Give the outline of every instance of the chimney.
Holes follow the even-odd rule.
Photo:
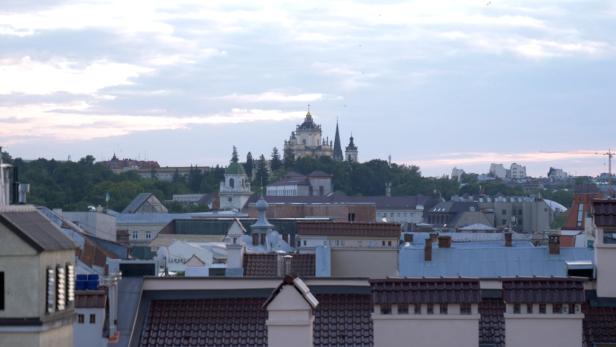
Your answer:
[[[451,246],[452,239],[451,236],[439,236],[438,239],[438,244],[439,248],[450,248]]]
[[[409,233],[404,233],[404,242],[407,243],[405,242],[412,243],[413,241],[413,234]]]
[[[548,240],[549,254],[552,255],[556,255],[560,254],[560,235],[558,234],[551,234],[548,236]]]
[[[425,241],[424,254],[424,261],[431,261],[432,259],[432,240],[431,238],[427,238]]]
[[[284,255],[283,257],[284,271],[284,275],[286,276],[291,275],[292,269],[292,262],[293,256],[289,255]]]
[[[505,247],[512,247],[512,233],[510,232],[505,232],[504,235],[505,243]]]
[[[437,242],[438,238],[438,233],[430,233],[430,238],[432,242],[433,243]]]

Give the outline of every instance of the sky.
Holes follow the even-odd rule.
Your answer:
[[[156,160],[162,165],[226,165],[235,144],[242,158],[248,153],[269,157],[273,147],[280,148],[303,118],[309,105],[315,121],[322,125],[323,135],[332,138],[338,121],[344,146],[352,133],[362,161],[378,158],[419,166],[425,175],[449,174],[454,166],[470,172],[487,172],[490,163],[522,163],[532,176],[545,176],[552,165],[577,175],[593,175],[607,171],[607,158],[599,155],[616,146],[616,124],[616,1],[519,0],[339,1],[130,0],[82,1],[51,0],[1,0],[0,5],[0,143],[13,157],[74,159],[91,154],[99,160],[107,160],[115,153],[122,158]]]

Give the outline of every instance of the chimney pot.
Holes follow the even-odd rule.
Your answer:
[[[452,239],[451,236],[439,236],[438,239],[438,244],[439,248],[450,248],[451,246]]]
[[[438,237],[438,233],[430,233],[430,238],[431,242],[437,242]]]
[[[427,238],[425,241],[424,254],[424,259],[426,262],[432,260],[432,240],[431,238]]]
[[[504,234],[505,242],[505,246],[508,247],[512,247],[512,233],[510,232],[505,232]]]

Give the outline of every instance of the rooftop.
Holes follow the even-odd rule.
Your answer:
[[[302,235],[333,236],[347,236],[370,237],[386,237],[399,238],[401,233],[400,225],[395,223],[368,223],[346,222],[298,222],[297,225],[298,234]]]

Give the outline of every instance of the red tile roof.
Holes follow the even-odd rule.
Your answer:
[[[399,238],[401,233],[400,225],[395,223],[367,223],[345,222],[298,222],[297,225],[298,235],[310,235],[343,236],[374,237],[384,237]]]
[[[157,300],[152,300],[139,341],[139,347],[182,346],[220,347],[227,346],[267,346],[267,330],[266,326],[267,310],[263,308],[264,298],[234,298],[230,299]],[[371,347],[373,343],[370,296],[358,294],[325,294],[316,296],[320,303],[316,310],[313,330],[314,346],[343,346]]]
[[[373,299],[374,304],[396,304],[400,303],[411,304],[418,304],[431,303],[435,304],[444,303],[479,303],[481,299],[479,280],[475,279],[461,279],[399,279],[371,280]]]
[[[479,312],[481,316],[479,323],[479,345],[488,345],[496,347],[505,347],[505,323],[504,314],[506,307],[505,303],[502,300],[502,298],[483,298],[479,305]]]
[[[595,200],[593,203],[593,210],[594,222],[596,226],[601,227],[616,227],[616,200]]]
[[[616,343],[616,307],[592,307],[585,303],[582,307],[582,311],[585,315],[583,323],[584,340],[585,346],[592,346],[598,343]]]
[[[277,277],[278,261],[278,256],[276,253],[258,254],[254,254],[246,253],[243,258],[244,276],[249,277]],[[302,277],[315,277],[315,254],[289,254],[292,255],[291,266],[291,272],[297,276]]]
[[[581,303],[585,301],[585,297],[583,285],[583,280],[571,279],[548,278],[544,279],[538,278],[533,278],[529,279],[519,279],[505,280],[502,282],[503,288],[503,298],[506,303]]]
[[[84,291],[75,291],[75,308],[105,308],[106,304],[106,300],[107,296],[105,290],[88,290]]]

